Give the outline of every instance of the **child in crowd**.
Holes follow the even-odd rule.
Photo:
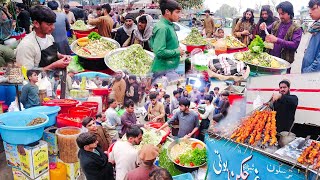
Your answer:
[[[215,36],[216,38],[220,39],[224,38],[224,30],[222,28],[218,28],[216,31]]]
[[[38,81],[38,72],[35,70],[28,70],[27,72],[27,76],[29,80],[29,83],[24,86],[23,85],[21,96],[21,102],[24,106],[26,109],[37,106],[40,106],[39,89],[37,85],[36,84]]]
[[[102,126],[102,123],[106,122],[106,115],[102,113],[98,113],[96,116],[96,125],[101,126]]]

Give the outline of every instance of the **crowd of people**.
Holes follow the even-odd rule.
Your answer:
[[[247,9],[244,13],[243,17],[238,21],[232,33],[242,42],[248,46],[255,37],[255,35],[259,35],[266,42],[275,44],[267,50],[269,54],[283,59],[292,64],[295,60],[295,55],[301,41],[303,30],[300,26],[293,21],[294,15],[294,9],[292,3],[285,1],[277,5],[276,9],[279,15],[280,19],[273,16],[273,14],[269,6],[263,6],[260,12],[260,19],[256,25],[254,21],[254,11],[251,9]],[[302,63],[301,72],[303,73],[307,73],[320,71],[320,67],[318,62],[320,56],[319,39],[319,6],[320,2],[311,0],[308,5],[310,9],[309,13],[311,17],[315,21],[308,30],[312,35],[311,39],[305,53]],[[291,68],[287,70],[290,74]]]
[[[228,98],[230,92],[224,91],[219,94],[219,88],[215,86],[214,91],[205,92],[201,89],[199,92],[196,87],[189,93],[182,86],[173,91],[174,96],[171,99],[170,96],[165,90],[158,87],[158,85],[154,85],[149,93],[144,107],[146,111],[145,119],[137,118],[135,111],[137,106],[130,98],[124,102],[125,111],[121,116],[118,114],[119,105],[115,99],[109,98],[108,102],[109,108],[103,113],[98,113],[95,119],[90,117],[84,119],[82,123],[84,133],[79,136],[77,141],[80,149],[79,156],[81,166],[87,179],[100,179],[112,175],[114,165],[115,169],[115,177],[120,180],[125,179],[148,179],[155,170],[159,171],[159,167],[155,166],[154,162],[159,153],[159,149],[152,145],[146,145],[138,152],[133,145],[139,145],[143,137],[143,132],[141,128],[149,128],[148,122],[161,122],[165,124],[155,131],[159,131],[171,125],[178,123],[179,130],[175,135],[172,131],[172,136],[190,138],[190,137],[197,138],[204,141],[204,136],[210,125],[218,122],[226,116],[230,105]],[[112,143],[114,143],[111,152],[106,157],[104,153],[108,150]],[[197,110],[199,106],[205,106],[205,112],[201,113]],[[125,136],[126,141],[117,141]],[[98,166],[96,169],[92,168],[92,164]],[[172,106],[172,103],[177,103],[177,106]],[[199,118],[203,119],[199,124]],[[89,150],[94,153],[88,153]]]

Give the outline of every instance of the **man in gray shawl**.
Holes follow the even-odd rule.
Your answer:
[[[139,44],[146,50],[151,51],[151,48],[149,44],[149,39],[151,38],[153,29],[152,24],[153,19],[150,15],[144,14],[142,16],[138,17],[138,28],[134,30],[130,39],[130,41],[129,45],[135,44]]]

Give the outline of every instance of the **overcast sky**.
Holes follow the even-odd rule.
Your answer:
[[[211,11],[214,12],[221,7],[222,4],[227,4],[231,6],[236,7],[239,11],[240,4],[241,2],[241,13],[243,10],[244,12],[246,8],[255,8],[256,3],[257,4],[260,5],[268,4],[268,1],[270,2],[270,5],[272,5],[272,0],[226,0],[221,1],[215,0],[204,0],[204,5],[209,8],[210,8]],[[307,6],[309,1],[310,0],[287,0],[292,3],[294,7],[295,14],[299,14],[298,12],[301,8],[303,6]],[[274,0],[274,1],[279,3],[286,0]]]

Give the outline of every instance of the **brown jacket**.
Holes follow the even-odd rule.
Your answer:
[[[112,141],[110,136],[109,135],[102,127],[103,126],[97,126],[97,130],[96,137],[97,135],[98,144],[102,149],[103,151],[107,151]]]
[[[153,107],[151,103],[150,104],[148,107],[148,112],[149,120],[151,120],[156,117],[159,117],[156,122],[165,122],[164,116],[165,118],[165,112],[164,105],[162,103],[158,102],[157,102],[154,107]]]
[[[124,79],[119,80],[121,81],[115,81],[113,85],[112,90],[114,94],[115,99],[118,103],[123,105],[124,101],[125,94],[126,88],[126,83]]]
[[[101,17],[89,20],[89,24],[94,25],[96,25],[98,28],[98,32],[101,36],[111,38],[111,33],[113,26],[114,23],[112,19],[109,15],[105,15],[107,16],[101,16]]]
[[[214,21],[212,17],[210,17],[206,18],[208,17],[204,18],[204,27],[206,35],[208,33],[213,33],[215,32],[215,28]]]
[[[238,38],[240,41],[246,45],[249,45],[252,39],[250,39],[249,35],[241,35],[240,33],[244,31],[245,30],[249,31],[249,33],[253,35],[252,37],[254,38],[254,34],[255,24],[250,24],[252,23],[245,21],[247,22],[242,22],[241,18],[237,23],[235,28],[233,32],[234,36]]]

